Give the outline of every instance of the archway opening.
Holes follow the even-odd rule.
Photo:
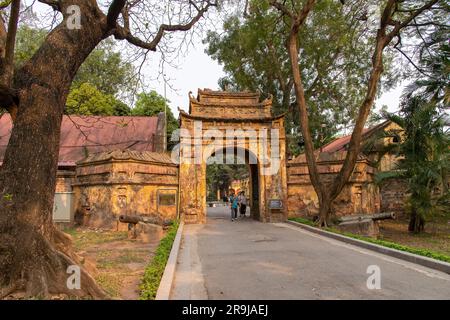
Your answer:
[[[260,183],[257,157],[248,149],[234,148],[225,148],[212,153],[206,162],[206,210],[207,218],[223,218],[231,220],[233,203],[229,200],[231,195],[238,197],[237,209],[236,215],[238,219],[246,219],[251,218],[256,220],[260,220]]]

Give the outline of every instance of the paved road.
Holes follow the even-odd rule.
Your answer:
[[[229,208],[211,208],[208,213],[208,221],[206,225],[185,225],[171,299],[450,299],[450,275],[334,240],[285,224],[265,224],[251,220],[249,217],[233,222],[229,221]],[[366,269],[372,265],[379,266],[381,273],[381,289],[369,290],[366,283],[369,276]]]

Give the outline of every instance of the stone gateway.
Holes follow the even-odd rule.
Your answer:
[[[211,156],[216,163],[228,163],[227,159],[233,159],[240,155],[240,159],[249,166],[250,176],[250,201],[251,215],[254,219],[264,222],[279,222],[287,219],[287,210],[284,206],[273,208],[269,206],[271,199],[276,199],[282,203],[286,203],[287,196],[286,155],[284,124],[284,115],[272,116],[271,107],[272,102],[270,98],[260,101],[259,94],[244,92],[226,92],[206,90],[199,90],[196,98],[190,96],[189,114],[180,110],[180,154],[179,175],[180,187],[180,213],[186,223],[206,223],[206,171],[207,161]]]

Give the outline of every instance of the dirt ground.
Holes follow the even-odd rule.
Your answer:
[[[97,229],[77,228],[63,230],[73,237],[74,245],[77,252],[83,259],[84,265],[88,271],[95,279],[100,286],[114,299],[118,299],[131,300],[139,298],[139,287],[145,268],[151,260],[158,245],[162,237],[162,233],[156,232],[150,235],[146,243],[138,239],[129,239],[127,231],[116,231]]]
[[[408,217],[399,217],[395,220],[385,220],[380,222],[380,239],[398,243],[406,246],[431,250],[450,256],[450,219],[443,217],[434,221],[436,222],[427,222],[425,226],[425,232],[418,234],[412,234],[408,232]]]

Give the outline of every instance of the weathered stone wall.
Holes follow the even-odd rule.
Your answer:
[[[56,193],[68,192],[72,192],[72,183],[74,182],[75,176],[75,171],[58,170],[57,174],[56,185]]]
[[[86,225],[100,227],[116,227],[119,215],[131,215],[152,216],[162,219],[175,219],[177,214],[178,190],[178,167],[172,163],[168,155],[162,154],[145,152],[115,151],[91,156],[77,166],[76,181],[73,185],[76,206],[75,217],[77,222]]]
[[[355,214],[366,214],[379,212],[380,208],[380,200],[378,187],[373,182],[375,170],[364,157],[359,157],[352,175],[349,181],[340,194],[333,203],[332,209],[336,216],[341,216]],[[319,205],[317,195],[310,181],[308,170],[304,155],[302,155],[289,162],[287,170],[288,174],[288,213],[289,217],[302,216],[313,216],[318,214]],[[320,153],[318,160],[318,165],[321,178],[324,183],[330,183],[340,170],[345,155],[344,151],[334,153]]]
[[[407,185],[405,181],[401,179],[389,179],[384,181],[380,187],[381,209],[384,212],[391,212],[404,213],[404,207],[407,196]]]

